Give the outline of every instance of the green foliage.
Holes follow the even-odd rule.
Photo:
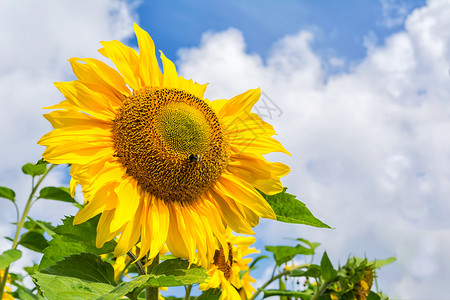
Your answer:
[[[13,201],[11,202],[15,202],[15,192],[11,189],[6,187],[0,186],[0,198],[4,198]]]
[[[96,248],[96,229],[99,218],[99,215],[79,225],[73,225],[73,217],[67,217],[63,220],[63,224],[58,226],[54,230],[55,234],[50,242],[48,247],[44,249],[44,255],[40,263],[39,268],[40,270],[44,269],[69,256],[74,254],[89,253],[97,255],[112,252],[116,243],[113,241],[108,242],[101,248]]]
[[[17,260],[22,256],[22,252],[16,249],[10,249],[12,250],[7,250],[3,252],[0,256],[0,270],[7,268],[11,263]]]
[[[314,250],[316,246],[311,244],[306,243],[302,242],[306,245],[298,244],[294,247],[290,246],[266,246],[265,249],[273,253],[277,266],[279,266],[288,261],[292,260],[295,256],[300,255],[314,255]]]
[[[46,172],[47,168],[46,163],[44,163],[40,161],[37,161],[39,162],[35,164],[31,163],[28,163],[22,166],[22,172],[27,175],[29,175],[33,177],[44,174]]]
[[[306,270],[298,269],[293,269],[289,275],[292,277],[310,277],[317,278],[321,277],[322,273],[322,270],[320,266],[319,265],[311,264]]]
[[[76,201],[71,197],[69,188],[64,187],[46,187],[40,190],[39,200],[40,199],[45,199],[61,201],[65,202],[76,203]]]
[[[54,265],[50,266],[45,269],[41,270],[41,273],[56,275],[61,276],[72,277],[88,281],[116,285],[114,278],[114,270],[110,263],[104,261],[98,256],[91,254],[85,253],[68,257],[63,260],[58,262]]]
[[[280,299],[285,298],[290,299],[290,297],[296,298],[305,299],[307,300],[312,298],[313,295],[309,293],[305,292],[295,291],[279,290],[275,290],[267,289],[269,290],[264,290],[264,294],[263,298],[266,298],[274,296],[280,296]]]
[[[329,282],[333,281],[336,277],[337,275],[337,271],[334,269],[332,264],[328,257],[327,253],[325,251],[322,257],[320,266],[321,266],[322,275],[325,281]]]
[[[179,259],[173,259],[171,260],[167,260],[161,263],[154,268],[151,274],[155,275],[150,278],[148,282],[151,286],[156,287],[162,287],[179,286],[196,284],[203,283],[208,277],[205,269],[193,264],[189,268],[189,263],[187,260]]]
[[[329,226],[318,219],[311,213],[304,203],[296,199],[296,196],[286,193],[287,188],[284,188],[283,191],[277,194],[269,196],[264,194],[265,193],[260,192],[270,205],[273,209],[277,217],[277,221],[288,223],[303,224],[323,228],[331,228]]]
[[[28,231],[22,235],[20,239],[19,244],[31,250],[42,253],[47,246],[49,245],[48,241],[44,238],[43,233],[41,233],[37,231]]]
[[[141,275],[128,282],[123,282],[116,287],[108,293],[101,296],[97,300],[114,300],[118,299],[130,293],[129,298],[133,299],[137,297],[142,290],[149,286],[148,281],[151,275]]]
[[[87,281],[78,278],[54,275],[53,274],[37,273],[32,276],[35,282],[40,288],[44,296],[48,299],[53,299],[82,300],[80,299],[94,300],[110,292],[114,287],[109,284]]]

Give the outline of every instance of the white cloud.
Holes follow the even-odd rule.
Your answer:
[[[449,227],[450,203],[447,198],[450,191],[450,141],[447,136],[450,131],[450,80],[448,73],[450,62],[450,2],[436,0],[404,17],[405,30],[389,36],[382,47],[366,40],[368,55],[347,73],[325,74],[323,60],[310,47],[315,35],[305,30],[284,38],[277,43],[266,61],[256,54],[246,52],[244,36],[236,29],[204,34],[200,47],[180,50],[178,66],[183,76],[202,82],[209,82],[207,94],[209,99],[229,97],[258,85],[282,109],[282,117],[271,117],[280,139],[293,156],[289,158],[279,155],[270,156],[288,163],[293,170],[284,181],[292,193],[297,194],[317,216],[337,229],[325,230],[265,222],[257,229],[258,235],[268,243],[283,243],[282,237],[304,237],[321,242],[333,258],[344,262],[349,254],[379,258],[395,255],[399,262],[386,268],[379,280],[385,292],[396,298],[446,298],[445,290],[436,288],[436,282],[450,279],[448,272],[450,262],[445,256],[450,251],[449,232],[440,230]],[[403,10],[398,9],[396,13],[401,18]]]
[[[1,161],[0,178],[0,185],[13,188],[17,193],[18,205],[22,210],[30,191],[30,178],[20,173],[20,166],[28,162],[36,162],[44,149],[36,144],[37,140],[52,128],[42,116],[42,107],[55,104],[63,99],[52,83],[56,81],[73,80],[67,59],[71,57],[101,57],[95,50],[101,47],[98,41],[115,39],[122,40],[132,35],[133,11],[133,4],[118,0],[84,1],[23,1],[8,0],[0,2],[0,92],[0,139],[2,143],[0,150]],[[66,214],[73,214],[77,211],[67,203],[41,200],[32,208],[31,217],[38,219],[43,219],[57,223]],[[15,227],[7,222],[16,221],[13,206],[6,200],[0,199],[1,207],[6,208],[0,210],[1,219],[0,236],[13,236]],[[46,184],[59,186],[64,176],[63,167],[58,167],[56,171],[46,179]],[[29,265],[34,257],[26,254],[13,268],[19,270],[22,265]],[[3,240],[0,245],[0,251],[10,248],[10,244]]]

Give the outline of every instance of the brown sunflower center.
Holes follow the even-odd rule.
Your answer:
[[[221,271],[224,273],[224,277],[228,280],[230,279],[232,269],[231,269],[233,262],[232,246],[229,242],[228,244],[229,250],[229,254],[228,261],[226,261],[224,253],[223,247],[220,247],[219,249],[215,251],[213,264]]]
[[[136,179],[140,188],[167,202],[178,202],[184,204],[192,203],[216,181],[227,165],[229,157],[229,148],[224,131],[215,113],[206,102],[191,94],[177,89],[145,87],[134,92],[132,97],[126,99],[115,118],[113,130],[115,153],[119,160],[127,169],[127,173]]]

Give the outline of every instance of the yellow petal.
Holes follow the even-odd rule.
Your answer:
[[[136,210],[134,218],[133,218],[126,224],[125,228],[121,234],[120,238],[114,251],[114,255],[117,257],[124,255],[132,248],[133,248],[138,241],[140,236],[141,220],[140,216],[142,215],[143,200],[139,205],[138,209]]]
[[[80,224],[90,219],[95,216],[104,211],[107,205],[107,202],[112,201],[117,201],[117,196],[112,190],[114,187],[114,185],[105,185],[95,193],[95,195],[85,207],[75,215],[74,222],[73,220],[74,225]]]
[[[98,75],[95,70],[91,68],[91,66],[87,64],[79,58],[74,57],[74,58],[69,59],[72,69],[78,80],[87,86],[92,90],[106,95],[110,100],[114,102],[118,105],[124,100],[124,94],[119,90],[109,84]],[[130,96],[127,92],[126,96]],[[80,59],[83,62],[79,62]]]
[[[254,104],[259,100],[260,96],[260,88],[256,89],[252,89],[248,91],[234,97],[225,103],[219,113],[219,117],[223,118],[227,116],[238,116],[242,114],[245,114],[250,112]]]
[[[115,118],[116,112],[113,108],[112,104],[104,97],[101,94],[93,92],[80,82],[76,81],[70,82],[58,82],[54,84],[66,98],[74,107],[74,109],[78,109],[91,115],[97,118],[104,120],[112,120]]]
[[[164,77],[163,87],[174,88],[179,88],[179,80],[175,66],[173,62],[166,58],[162,51],[160,51],[161,55],[162,65],[163,63]]]
[[[224,171],[218,181],[218,186],[222,192],[230,197],[236,201],[249,208],[256,214],[260,217],[274,219],[276,219],[276,216],[273,210],[264,198],[248,183],[237,178],[229,173]]]
[[[126,177],[121,180],[119,185],[115,189],[118,199],[118,204],[116,207],[114,218],[110,226],[110,231],[115,231],[122,227],[126,223],[130,221],[136,215],[136,211],[139,206],[140,200],[140,196],[137,189],[137,184],[136,180],[131,177]]]
[[[91,69],[94,72],[104,81],[109,85],[113,87],[117,90],[124,95],[129,96],[131,95],[129,89],[128,89],[122,76],[118,72],[101,61],[91,58],[83,58],[85,59],[78,58],[74,58],[74,59],[85,62]]]
[[[121,229],[118,230],[114,232],[109,231],[111,221],[114,217],[114,210],[108,210],[103,212],[100,218],[99,222],[97,226],[96,247],[99,248],[103,247],[104,243],[105,243],[118,235],[121,230]]]
[[[134,90],[140,89],[144,86],[141,82],[140,77],[139,63],[139,59],[138,55],[135,50],[122,44],[121,42],[114,40],[115,41],[104,42],[106,41],[100,43],[105,47],[98,51],[110,59],[117,68],[123,77],[125,82],[129,86]]]
[[[163,82],[161,81],[163,76],[159,68],[155,53],[155,46],[152,39],[147,32],[143,30],[136,24],[134,24],[134,29],[137,37],[139,49],[139,56],[140,64],[139,64],[141,79],[142,77],[142,84],[146,86],[162,86]]]

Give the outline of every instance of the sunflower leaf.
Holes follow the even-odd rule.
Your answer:
[[[298,298],[305,299],[311,299],[313,295],[305,292],[295,291],[279,290],[275,290],[271,289],[269,290],[264,290],[264,294],[263,298],[266,298],[276,296],[281,296]]]
[[[40,194],[38,198],[41,199],[55,200],[60,201],[72,203],[76,203],[76,201],[71,197],[69,189],[65,187],[46,187],[40,190]]]
[[[23,234],[20,239],[19,244],[31,250],[42,253],[45,248],[49,246],[48,241],[44,238],[43,233],[36,230],[32,230]]]
[[[0,270],[2,270],[6,268],[12,263],[22,257],[22,252],[16,249],[10,249],[12,250],[7,250],[3,252],[0,256]]]
[[[311,213],[304,203],[300,201],[293,195],[286,192],[287,188],[284,188],[283,191],[277,194],[269,196],[264,194],[265,193],[260,192],[275,212],[278,221],[286,223],[290,223],[301,224],[323,228],[331,228],[329,226],[318,219]]]
[[[314,250],[310,248],[305,247],[299,244],[295,247],[291,246],[265,246],[265,250],[272,252],[277,265],[278,266],[291,260],[297,255],[310,255],[314,254]]]
[[[321,267],[317,265],[313,264],[311,264],[308,268],[307,270],[296,269],[292,270],[289,276],[294,277],[310,277],[319,278],[321,275],[322,274]]]
[[[42,270],[41,273],[70,277],[81,279],[86,281],[116,285],[114,279],[114,270],[111,264],[103,260],[97,255],[84,253],[77,255],[72,255],[59,262]]]
[[[96,247],[96,229],[99,218],[99,215],[79,225],[73,225],[73,216],[64,218],[63,224],[58,226],[53,229],[55,233],[52,240],[49,241],[49,246],[44,249],[44,255],[41,260],[39,267],[39,270],[46,268],[67,257],[74,254],[87,253],[91,253],[97,255],[111,252],[115,249],[116,242],[112,241],[107,242],[103,247],[99,248]]]
[[[205,269],[193,264],[189,268],[189,263],[187,260],[177,259],[170,259],[172,260],[167,260],[161,263],[154,268],[152,272],[153,277],[149,279],[149,283],[154,287],[163,287],[174,286],[189,285],[193,284],[202,283],[208,278],[208,276]]]
[[[333,281],[336,277],[337,275],[337,271],[334,269],[332,264],[326,252],[327,251],[325,251],[322,257],[321,262],[320,264],[323,278],[325,281],[329,282]]]
[[[64,276],[60,276],[52,274],[39,273],[35,273],[32,277],[37,285],[39,286],[44,295],[48,299],[86,299],[91,300],[97,299],[101,296],[110,292],[114,287],[109,284],[88,281],[77,278]]]
[[[39,163],[35,164],[31,163],[28,163],[22,166],[22,170],[24,174],[29,175],[30,175],[33,177],[44,174],[47,169],[47,168],[46,164],[37,162]]]
[[[145,288],[149,286],[147,282],[152,275],[142,275],[136,277],[132,280],[127,282],[123,282],[107,293],[98,298],[97,300],[114,300],[119,299],[128,294],[134,292],[133,294],[137,294]]]
[[[181,259],[170,259],[161,263],[154,268],[151,274],[139,276],[128,282],[123,282],[107,294],[102,296],[97,300],[114,300],[131,293],[137,296],[144,289],[148,287],[165,287],[190,285],[198,283],[203,283],[208,277],[206,270],[195,265],[194,264],[189,267],[189,262]]]
[[[15,202],[15,192],[11,189],[6,187],[0,186],[0,198],[3,198],[11,200],[13,202]]]

